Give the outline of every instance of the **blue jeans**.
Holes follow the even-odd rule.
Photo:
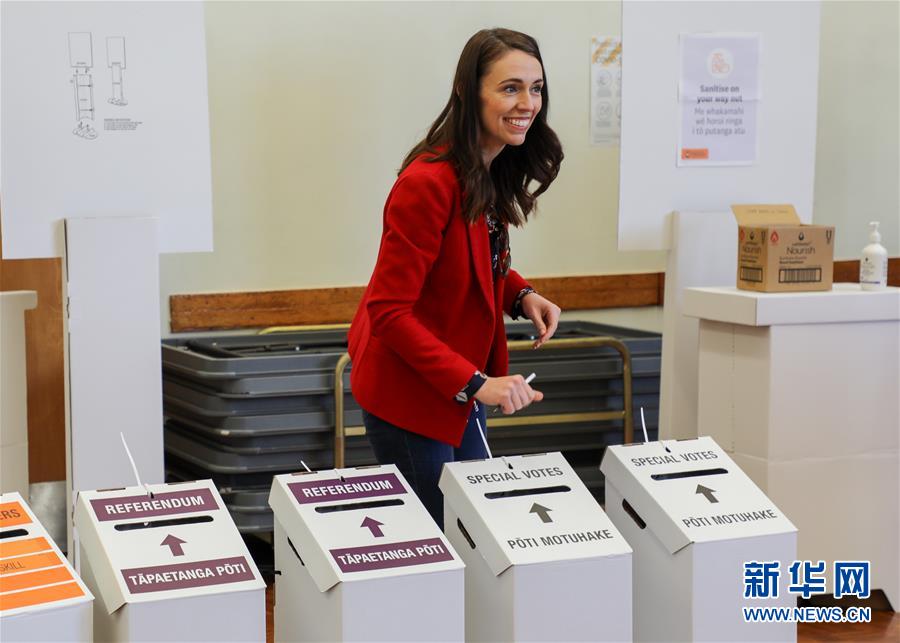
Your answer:
[[[436,523],[443,529],[443,496],[437,486],[444,462],[487,458],[487,453],[476,423],[476,417],[486,431],[486,414],[483,404],[477,404],[472,410],[460,446],[456,447],[424,436],[407,431],[363,410],[363,419],[368,439],[380,464],[395,464],[414,490]]]

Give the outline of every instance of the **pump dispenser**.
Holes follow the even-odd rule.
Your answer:
[[[887,281],[888,256],[885,247],[880,244],[881,238],[879,230],[879,222],[870,222],[869,244],[863,248],[860,264],[860,282],[862,289],[868,291],[886,289]]]

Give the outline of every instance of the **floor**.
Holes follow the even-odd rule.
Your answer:
[[[863,642],[882,643],[900,643],[900,613],[885,611],[876,611],[872,610],[872,623],[862,624],[801,624],[798,628],[797,643],[813,643],[839,641],[851,643]],[[267,643],[273,643],[273,618],[272,585],[267,588],[266,600],[267,604]]]

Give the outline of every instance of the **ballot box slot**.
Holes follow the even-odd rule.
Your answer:
[[[654,474],[650,475],[653,480],[660,481],[697,477],[701,477],[726,474],[729,472],[723,468],[712,468],[710,469],[705,469],[668,473]]]
[[[484,494],[487,499],[495,499],[516,497],[547,494],[558,493],[562,493],[571,491],[570,487],[566,485],[553,486],[510,490],[493,492],[487,492]]]
[[[0,539],[4,539],[28,535],[29,532],[25,529],[12,529],[10,530],[0,531]]]
[[[287,538],[288,545],[293,553],[299,561],[301,565],[305,567],[305,564],[297,549],[293,543],[290,538]]]
[[[335,505],[329,505],[316,507],[315,511],[318,513],[328,513],[385,507],[404,505],[404,500],[397,498],[382,500],[350,503]]]
[[[476,547],[475,543],[459,518],[457,518],[457,525],[461,534],[469,545],[471,549],[475,549]]]
[[[127,531],[186,525],[212,522],[214,517],[207,515],[196,516],[132,523],[124,523],[118,524],[114,527],[116,531]]]
[[[627,500],[623,499],[622,504],[623,509],[626,513],[635,523],[642,530],[646,528],[646,523],[640,516]]]

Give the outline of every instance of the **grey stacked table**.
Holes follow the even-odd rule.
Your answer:
[[[242,532],[270,532],[273,522],[266,500],[273,475],[302,469],[301,460],[314,469],[334,466],[334,368],[346,348],[346,330],[313,330],[278,334],[177,338],[162,342],[166,467],[171,479],[213,478]],[[488,424],[492,453],[499,455],[562,451],[593,493],[602,499],[603,483],[597,467],[606,445],[623,442],[622,420],[593,421],[589,414],[623,407],[622,360],[618,353],[607,347],[583,349],[544,349],[511,353],[510,372],[537,375],[534,386],[545,393],[545,400],[510,418],[498,416]],[[563,322],[557,334],[557,338],[615,337],[628,347],[632,361],[632,397],[636,418],[643,406],[649,433],[654,437],[658,421],[661,337],[657,334],[586,322]],[[363,431],[355,430],[346,440],[346,467],[376,463]],[[362,426],[361,412],[349,391],[349,371],[344,373],[344,424],[348,427]],[[531,323],[512,323],[507,328],[510,341],[532,338]],[[550,414],[568,414],[566,423],[534,424],[528,419]]]

